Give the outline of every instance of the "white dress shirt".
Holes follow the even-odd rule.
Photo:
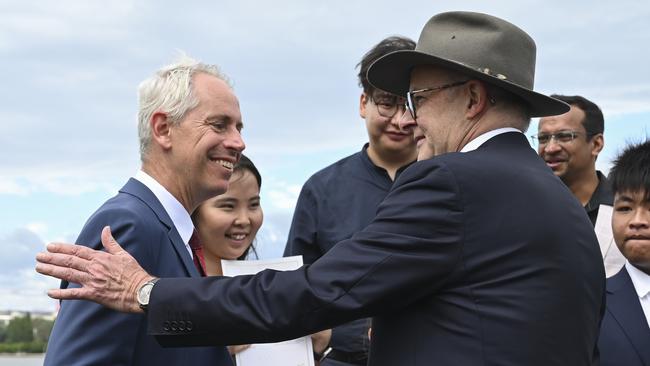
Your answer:
[[[193,258],[192,251],[189,245],[189,241],[193,232],[194,228],[190,215],[178,200],[158,182],[152,177],[141,170],[133,177],[143,184],[152,191],[152,192],[159,201],[170,218],[184,243],[189,253],[191,258]]]
[[[650,276],[637,268],[628,261],[625,262],[625,267],[631,279],[636,292],[639,298],[640,303],[649,327],[650,325]]]
[[[508,127],[500,128],[486,132],[478,136],[465,145],[459,152],[467,152],[475,150],[488,140],[500,134],[510,132],[514,132],[523,133],[519,130],[514,128]]]

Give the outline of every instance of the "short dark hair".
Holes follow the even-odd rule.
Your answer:
[[[554,94],[550,96],[560,100],[570,105],[578,107],[585,113],[585,117],[582,122],[587,134],[587,140],[590,140],[593,135],[604,133],[604,118],[601,109],[593,102],[581,96],[576,95],[572,96]]]
[[[363,88],[363,90],[366,94],[370,95],[375,89],[370,83],[367,78],[367,73],[370,66],[377,60],[383,56],[392,52],[402,50],[411,50],[415,49],[416,43],[409,38],[398,36],[392,36],[382,40],[368,51],[364,55],[359,63],[355,66],[359,68],[358,78],[359,86]]]
[[[650,198],[650,140],[646,138],[646,141],[641,143],[628,145],[615,159],[609,175],[609,180],[614,193],[619,193],[627,191],[644,191],[646,200]]]

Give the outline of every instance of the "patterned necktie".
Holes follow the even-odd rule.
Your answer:
[[[191,237],[189,243],[193,256],[193,261],[198,271],[201,276],[206,276],[205,265],[203,250],[197,231],[194,229]]]

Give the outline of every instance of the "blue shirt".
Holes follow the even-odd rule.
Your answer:
[[[376,215],[377,208],[391,189],[393,182],[386,170],[375,165],[367,155],[368,144],[365,144],[361,151],[342,159],[312,175],[303,186],[295,209],[284,256],[302,255],[305,264],[311,264],[332,248],[337,243],[348,238],[368,225]],[[346,352],[367,352],[369,343],[367,333],[370,323],[369,319],[360,319],[333,329],[330,345],[334,349]],[[399,175],[410,163],[396,171],[396,180]]]

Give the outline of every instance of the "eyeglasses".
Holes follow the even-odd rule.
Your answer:
[[[539,146],[544,146],[551,142],[551,140],[555,140],[559,144],[566,144],[572,141],[580,135],[584,135],[588,137],[596,135],[592,133],[585,133],[577,131],[560,131],[555,133],[542,133],[535,135],[531,136],[533,143],[538,142]]]
[[[427,98],[423,97],[416,97],[416,94],[425,93],[423,92],[440,91],[449,88],[459,86],[465,84],[470,80],[464,80],[466,81],[461,81],[447,84],[435,87],[421,89],[409,91],[407,94],[406,105],[408,110],[410,111],[411,117],[415,120],[417,119],[416,110],[422,103]]]
[[[378,114],[383,117],[388,118],[392,118],[399,110],[404,111],[405,107],[405,98],[390,94],[386,93],[379,93],[370,96],[370,98],[376,106]]]

